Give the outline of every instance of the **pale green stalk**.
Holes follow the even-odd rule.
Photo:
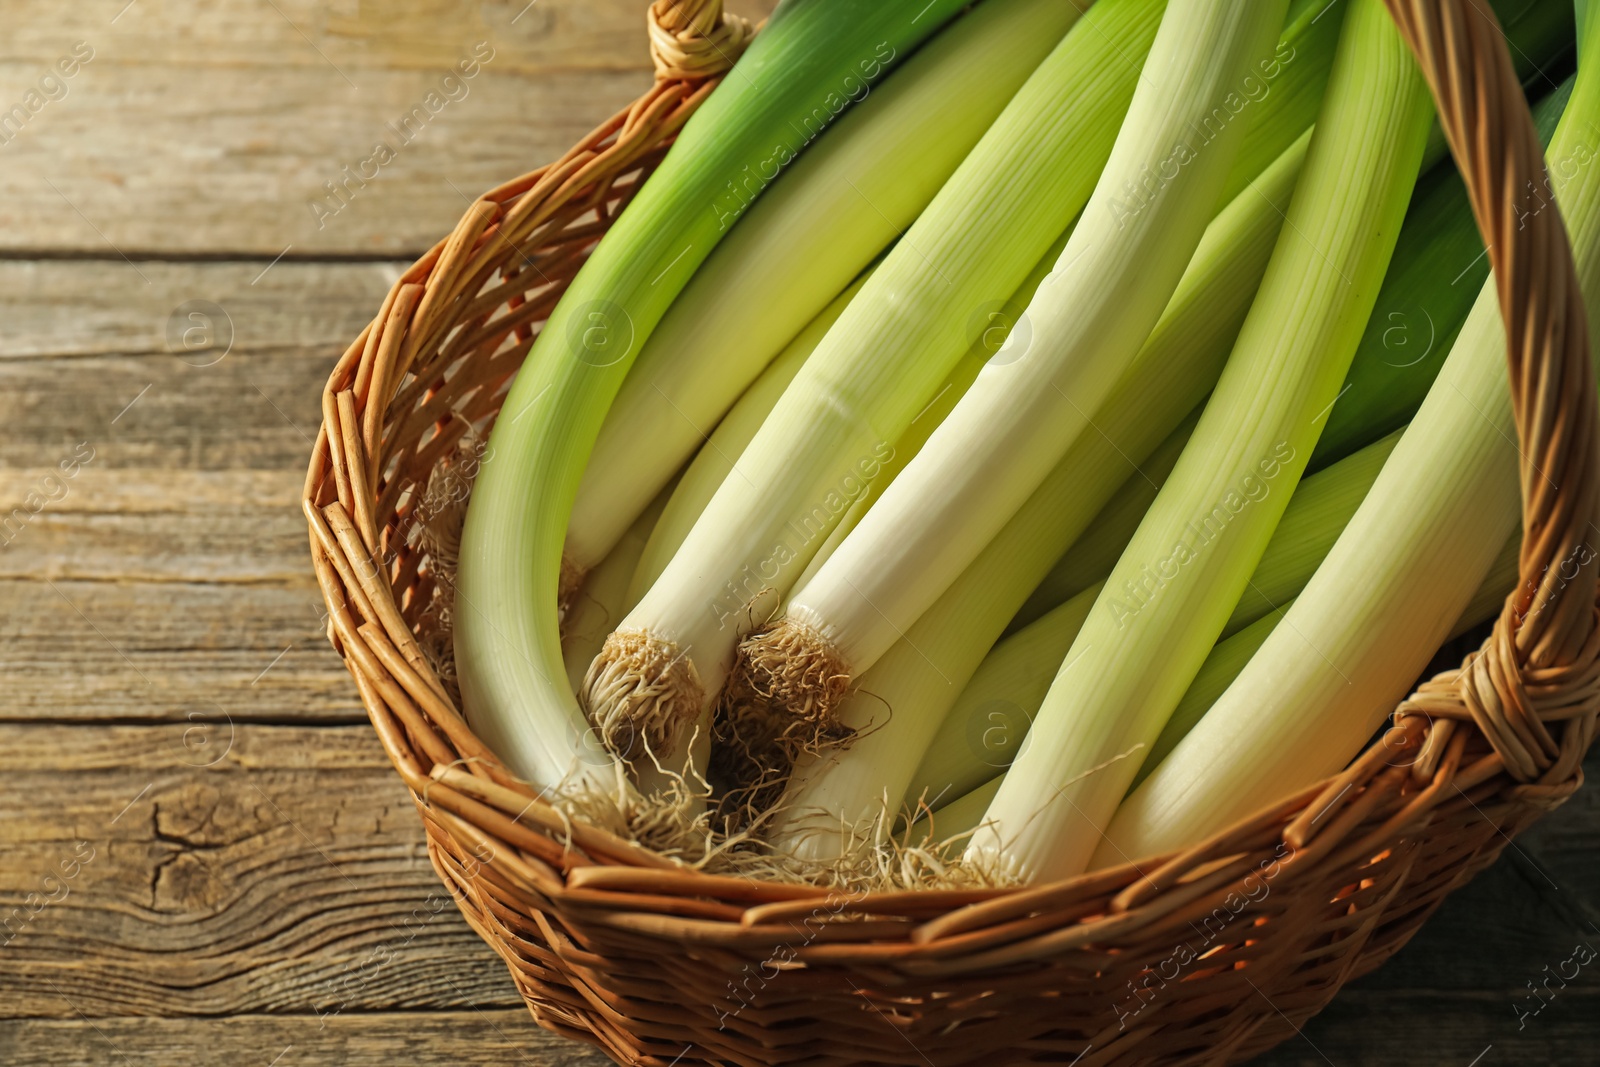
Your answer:
[[[895,454],[886,464],[877,482],[866,487],[830,533],[795,583],[795,588],[803,588],[866,514],[877,498],[915,456],[971,386],[984,365],[1000,348],[1014,323],[1054,265],[1071,233],[1070,227],[1057,240],[1034,267],[1012,298],[1000,307],[988,312],[988,323],[929,403],[914,419],[895,447]]]
[[[1216,644],[1166,724],[1132,785],[1133,790],[1152,773],[1236,678],[1293,603],[1292,599]],[[1017,664],[1014,685],[996,688],[999,695],[991,697],[992,710],[1001,714],[983,720],[975,744],[997,749],[1014,740],[1019,730],[1024,732],[1049,683],[1036,683],[1033,665]],[[931,827],[925,814],[914,827],[907,840],[917,844],[936,832],[941,841],[976,828],[1004,775],[1003,769],[954,801],[939,806],[928,792],[921,796],[936,818]],[[1516,584],[1520,537],[1515,534],[1498,555],[1491,570],[1449,636],[1455,638],[1497,614],[1505,597]],[[996,751],[984,751],[985,766],[1009,765],[1011,755]],[[1043,660],[1060,649],[1046,641],[1038,639],[1033,650]],[[1010,645],[1009,639],[990,654],[990,660]],[[1024,689],[1038,695],[1030,706]],[[944,795],[956,792],[954,780]],[[1032,633],[1036,627],[1029,627],[1016,636]],[[968,689],[976,688],[978,676]]]
[[[643,737],[657,757],[678,762],[682,736],[709,737],[709,711],[726,675],[736,643],[751,621],[766,617],[861,489],[877,479],[903,433],[966,351],[968,321],[984,300],[1008,296],[1083,205],[1107,156],[1138,76],[1137,62],[1146,52],[1164,3],[1159,0],[1099,0],[1031,76],[980,142],[871,277],[797,375],[658,580],[607,642],[585,681],[584,706],[606,737]]]
[[[599,243],[541,329],[500,411],[465,520],[454,609],[454,654],[468,719],[478,737],[518,775],[548,788],[579,777],[605,789],[618,788],[618,764],[591,732],[566,681],[560,646],[558,609],[562,548],[578,484],[603,420],[637,352],[726,228],[713,205],[729,183],[800,151],[807,119],[830,121],[849,86],[870,83],[889,68],[885,57],[908,52],[962,8],[962,0],[815,0],[781,6],[730,74],[679,132],[674,147]],[[514,240],[533,232],[509,222],[499,235]]]
[[[869,672],[840,709],[839,721],[859,733],[847,759],[803,760],[797,769],[774,833],[797,852],[823,859],[836,855],[860,835],[840,828],[883,824],[883,800],[896,807],[933,732],[1023,600],[1115,491],[1212,387],[1220,373],[1275,244],[1310,138],[1304,134],[1213,220],[1173,298],[1133,366],[1096,417],[1097,433],[1081,436],[1046,481],[968,569]]]
[[[842,292],[797,335],[744,392],[706,440],[678,482],[639,559],[627,591],[630,610],[658,578],[740,456],[798,372],[866,281],[865,273]],[[590,657],[600,651],[597,643]]]
[[[1370,490],[1401,438],[1398,430],[1307,478],[1296,490],[1219,636],[1226,638],[1300,593],[1329,552]]]
[[[1268,637],[1292,604],[1290,600],[1223,639],[1213,648],[1150,749],[1130,788],[1134,789],[1156,769],[1182,738],[1189,732],[1232,682]]]
[[[860,101],[783,172],[699,269],[652,334],[610,408],[580,485],[566,537],[566,561],[574,573],[585,571],[603,558],[640,510],[682,466],[754,377],[866,264],[912,223],[1033,70],[1078,17],[1078,6],[1058,0],[986,0],[922,47],[876,89],[857,81],[847,95]],[[738,179],[713,202],[727,216],[750,194]]]
[[[1217,644],[1152,747],[1150,753],[1131,787],[1135,790],[1156,769],[1217,701],[1243,670],[1293,604],[1291,598]],[[1447,639],[1456,637],[1498,614],[1505,597],[1516,584],[1521,535],[1513,535],[1496,558],[1490,572],[1456,622]]]
[[[978,826],[999,788],[1002,777],[997,775],[960,797],[928,810],[924,809],[905,835],[905,840],[914,846],[929,843],[941,843],[968,834]]]
[[[1111,571],[1114,559],[1081,591],[1028,626],[1001,641],[988,654],[939,727],[908,789],[908,798],[963,794],[1014,760],[1031,724]],[[1222,630],[1224,636],[1243,629],[1300,592],[1364,498],[1399,438],[1396,433],[1309,477],[1297,487],[1243,595]]]
[[[845,680],[870,668],[969,565],[1034,492],[1080,433],[1091,433],[1090,420],[1135,357],[1162,313],[1204,233],[1245,125],[1233,121],[1212,135],[1201,124],[1277,41],[1288,0],[1197,0],[1168,8],[1110,159],[1052,274],[1046,278],[1004,347],[986,364],[964,397],[836,551],[789,603],[782,623],[741,647],[758,692],[781,694],[798,717],[828,716],[845,694]]]
[[[1111,571],[1178,460],[1198,418],[1197,410],[1144,461],[1096,516],[1082,537],[1078,538],[1029,597],[1008,626],[1008,633],[1019,631],[1083,591],[1103,580]]]
[[[1485,285],[1440,376],[1378,482],[1310,584],[1239,677],[1117,813],[1097,863],[1160,852],[1201,838],[1262,806],[1336,772],[1358,753],[1432,656],[1519,518],[1518,459],[1508,388],[1503,331],[1492,282]],[[1557,199],[1569,233],[1591,323],[1600,309],[1600,168],[1575,162],[1593,159],[1587,141],[1600,118],[1600,67],[1583,67],[1547,156]],[[1540,193],[1526,210],[1556,210]]]
[[[1267,545],[1315,443],[1322,413],[1334,402],[1379,289],[1422,157],[1432,110],[1426,85],[1380,0],[1351,0],[1312,144],[1283,233],[1232,356],[1181,459],[1113,572],[1030,729],[1030,737],[965,852],[977,869],[1028,882],[1074,876],[1083,870],[1142,759],[1208,654]]]

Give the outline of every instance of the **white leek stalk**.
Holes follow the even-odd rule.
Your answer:
[[[846,98],[859,101],[791,163],[732,229],[671,307],[642,350],[607,415],[579,488],[566,538],[567,574],[581,574],[605,556],[640,510],[681,467],[749,383],[788,341],[875,256],[912,223],[1032,71],[1079,16],[1077,5],[1054,0],[987,0],[944,30],[871,92],[860,78],[840,84]],[[729,226],[758,183],[748,175],[730,182],[709,203],[721,222]]]
[[[865,274],[852,283],[812,320],[750,385],[702,445],[674,489],[639,558],[628,588],[630,610],[660,575],[721,484],[799,370],[866,281]],[[589,659],[601,649],[597,641]]]
[[[745,642],[740,652],[756,692],[769,697],[801,721],[829,721],[852,677],[872,666],[967,567],[1033,493],[1080,433],[1141,349],[1202,238],[1245,126],[1234,122],[1213,133],[1202,126],[1207,116],[1271,50],[1282,26],[1287,0],[1198,0],[1168,8],[1106,169],[1060,258],[1006,342],[927,444],[787,607],[787,616],[775,629]]]
[[[1380,0],[1351,0],[1309,155],[1277,248],[1232,356],[1181,459],[1114,571],[1042,706],[1020,754],[966,851],[966,860],[1003,878],[1031,881],[1070,877],[1083,870],[1141,761],[1212,648],[1280,518],[1317,437],[1319,415],[1334,402],[1378,291],[1420,164],[1432,111],[1427,88]]]
[[[1122,805],[1095,860],[1099,865],[1158,852],[1198,839],[1263,805],[1336,772],[1355,756],[1431,658],[1519,518],[1518,453],[1508,389],[1503,330],[1492,280],[1485,285],[1437,381],[1374,488],[1314,579],[1238,678],[1156,771]],[[1581,152],[1600,115],[1600,68],[1591,64],[1578,72],[1575,89],[1548,151],[1557,202],[1567,226],[1591,323],[1600,309],[1600,169],[1567,164]],[[1597,42],[1584,41],[1590,56]]]
[[[569,604],[562,626],[563,655],[569,682],[575,693],[580,686],[587,667],[607,636],[633,603],[629,593],[631,580],[648,542],[674,491],[674,483],[670,483],[640,515],[602,561],[590,570]]]

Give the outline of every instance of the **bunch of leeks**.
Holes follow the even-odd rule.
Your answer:
[[[496,423],[462,536],[454,651],[469,722],[512,771],[556,796],[595,790],[642,811],[690,788],[708,803],[673,809],[703,836],[739,831],[739,849],[768,849],[813,878],[906,838],[995,883],[1051,879],[1184,845],[1350,761],[1444,639],[1490,616],[1516,574],[1517,473],[1498,314],[1465,196],[1437,130],[1426,85],[1380,0],[932,0],[786,0],[595,249],[537,337]],[[1576,30],[1566,0],[1496,0],[1515,54],[1538,79],[1571,60]],[[1600,181],[1581,168],[1556,189],[1588,291],[1600,291]],[[1543,132],[1567,109],[1550,152],[1576,154],[1579,127],[1600,113],[1600,75],[1562,89],[1534,80]]]

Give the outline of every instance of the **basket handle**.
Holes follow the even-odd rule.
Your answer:
[[[1490,639],[1461,666],[1422,687],[1433,697],[1459,701],[1519,783],[1535,783],[1532,792],[1564,786],[1580,771],[1584,753],[1593,738],[1600,687],[1594,668],[1600,652],[1596,622],[1596,551],[1585,542],[1600,500],[1599,415],[1583,299],[1565,227],[1554,203],[1540,145],[1507,49],[1505,35],[1488,6],[1474,0],[1383,0],[1428,81],[1488,251],[1506,331],[1510,389],[1520,447],[1523,530],[1519,587],[1508,597]],[[1454,724],[1436,722],[1428,747],[1436,759]],[[1547,727],[1562,722],[1558,742]]]
[[[649,9],[648,21],[651,53],[658,80],[700,80],[720,76],[730,69],[754,34],[755,28],[743,17],[724,13],[722,0],[654,0]]]

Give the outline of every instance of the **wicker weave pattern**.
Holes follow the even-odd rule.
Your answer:
[[[1428,75],[1488,241],[1510,332],[1511,376],[1524,452],[1526,594],[1513,597],[1485,649],[1405,702],[1388,734],[1344,773],[1179,853],[1028,890],[855,894],[700,875],[595,829],[569,825],[498,765],[460,718],[447,672],[436,671],[427,650],[442,591],[433,553],[416,536],[431,474],[462,459],[461,443],[493,417],[532,338],[589,251],[750,36],[749,27],[721,19],[719,0],[657,0],[650,12],[655,87],[558,161],[483,195],[451,234],[406,272],[331,374],[304,495],[314,567],[329,607],[329,638],[348,664],[379,737],[416,798],[435,866],[474,928],[500,953],[538,1022],[636,1064],[1155,1064],[1240,1062],[1285,1038],[1350,979],[1379,965],[1402,946],[1447,894],[1495,859],[1506,840],[1573,792],[1596,724],[1599,643],[1594,583],[1554,581],[1596,511],[1596,406],[1583,313],[1563,229],[1552,211],[1519,228],[1510,205],[1543,161],[1493,18],[1474,0],[1387,0]]]

